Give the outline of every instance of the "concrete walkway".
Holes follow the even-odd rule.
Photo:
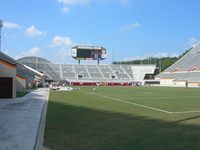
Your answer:
[[[12,99],[0,99],[0,150],[34,150],[35,148],[38,131],[38,130],[40,123],[41,116],[44,106],[46,100],[49,92],[47,89],[38,89],[34,91],[21,98]]]

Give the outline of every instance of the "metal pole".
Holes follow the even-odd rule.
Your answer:
[[[1,50],[1,28],[3,27],[3,23],[1,19],[0,22],[0,52]]]
[[[112,58],[112,64],[114,61],[114,53],[113,50],[111,56],[112,54],[111,58],[112,56],[111,60]]]
[[[159,64],[159,71],[161,74],[162,68],[162,63],[160,59]]]
[[[38,57],[36,55],[36,69],[38,72]]]
[[[0,28],[0,52],[1,50],[1,26]]]

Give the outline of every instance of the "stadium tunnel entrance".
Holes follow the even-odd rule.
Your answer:
[[[11,77],[0,77],[0,98],[12,98],[12,97],[13,89],[12,91],[13,83],[13,78]]]

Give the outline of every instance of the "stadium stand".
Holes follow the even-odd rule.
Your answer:
[[[18,65],[17,66],[16,73],[17,74],[21,76],[26,78],[27,80],[31,82],[32,81],[36,78],[38,78],[39,80],[39,78],[43,79],[43,74],[33,69],[31,69],[35,67],[30,66],[32,68],[28,68],[29,65],[25,66],[27,65],[22,65],[24,64],[20,63],[11,57],[2,52],[0,52],[0,57],[1,59],[11,63],[14,64]],[[35,64],[30,64],[33,65]]]
[[[44,75],[41,73],[31,68],[16,61],[16,60],[0,51],[0,62],[1,60],[0,67],[0,76],[1,80],[0,89],[0,93],[3,95],[1,96],[0,97],[1,98],[15,98],[16,96],[16,92],[25,90],[28,86],[28,85],[33,86],[35,86],[36,83],[39,83],[44,81]],[[5,97],[2,93],[4,93],[3,89],[6,89],[4,88],[9,88],[9,89],[4,92],[7,92],[11,91],[12,95],[10,94],[6,96]],[[10,84],[10,87],[5,87],[7,86],[6,83],[10,77],[10,80],[12,80],[12,84]],[[16,67],[11,67],[14,66]]]
[[[154,65],[89,65],[67,64],[54,64],[47,60],[43,58],[39,57],[25,57],[18,59],[18,63],[19,62],[43,73],[47,76],[47,80],[54,81],[65,80],[71,82],[124,82],[141,81],[143,80],[145,75],[148,74],[154,74],[154,73],[156,66]]]
[[[193,85],[199,86],[200,84],[200,44],[198,44],[198,45],[194,47],[184,56],[179,60],[164,71],[155,78],[161,80],[161,83],[168,85],[176,85],[178,81],[180,84],[181,80],[183,82],[182,85],[187,82]]]

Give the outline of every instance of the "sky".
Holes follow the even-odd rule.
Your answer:
[[[123,61],[153,57],[177,56],[181,54],[187,49],[196,44],[200,41],[200,0],[0,0],[0,19],[3,20],[3,27],[1,30],[1,48],[3,52],[17,59],[26,56],[39,56],[49,60],[55,63],[77,63],[77,61],[71,58],[71,48],[76,45],[86,45],[103,46],[107,51],[107,58],[101,62],[104,64],[109,64],[113,61]],[[87,61],[86,63],[96,63],[96,61]]]

